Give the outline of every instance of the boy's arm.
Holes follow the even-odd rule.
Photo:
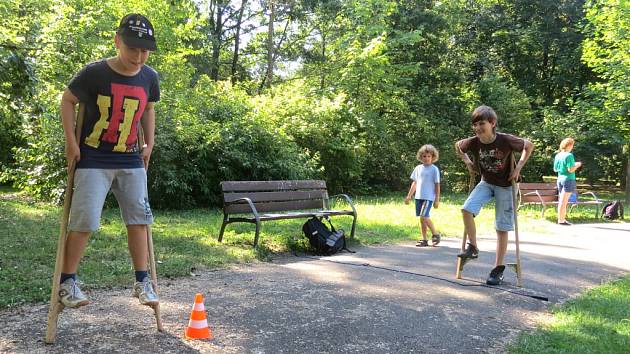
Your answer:
[[[571,157],[571,161],[573,162],[573,165],[567,169],[569,171],[567,172],[573,173],[579,168],[581,167],[582,163],[578,161],[579,162],[575,162],[573,157],[572,159]]]
[[[67,88],[62,95],[60,106],[61,119],[65,137],[65,152],[68,166],[70,166],[71,161],[80,161],[80,152],[79,143],[76,138],[75,131],[75,106],[79,103],[79,99]]]
[[[141,147],[142,151],[141,155],[144,162],[145,170],[149,169],[148,168],[149,162],[153,147],[154,147],[155,127],[155,113],[154,106],[155,102],[148,102],[142,117],[141,120],[142,130],[143,128],[144,145],[145,146]]]
[[[580,166],[581,168],[581,162],[576,162],[574,166],[570,168],[568,168],[568,170],[570,173],[574,173]]]
[[[412,195],[415,191],[416,187],[416,181],[413,181],[411,185],[407,195],[405,199],[405,204],[408,204],[412,197]]]
[[[440,196],[440,183],[438,182],[439,183],[435,183],[435,200],[433,205],[436,210],[439,206]]]
[[[455,143],[455,149],[456,153],[459,157],[465,164],[468,170],[471,175],[475,175],[476,173],[474,168],[474,164],[466,153],[463,152],[460,147],[460,143],[464,140],[460,140]]]
[[[524,141],[524,147],[519,160],[514,169],[510,175],[509,180],[512,181],[512,180],[517,181],[520,175],[520,172],[523,167],[531,155],[533,151],[534,147],[532,143],[527,139],[523,139]]]

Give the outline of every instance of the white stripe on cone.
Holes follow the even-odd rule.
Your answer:
[[[189,322],[188,327],[198,329],[200,329],[208,327],[208,324],[206,319],[202,320],[189,320]]]
[[[193,307],[193,311],[205,311],[205,308],[203,302],[199,303],[195,303]]]

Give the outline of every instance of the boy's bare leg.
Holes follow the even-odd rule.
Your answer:
[[[427,226],[430,230],[433,236],[437,234],[437,232],[432,221],[429,217],[428,217],[424,218],[424,219]]]
[[[508,240],[508,231],[502,231],[496,230],[497,236],[496,256],[495,263],[495,267],[499,265],[504,265],[504,258],[506,254],[507,250]]]
[[[474,246],[477,248],[476,235],[476,227],[473,214],[465,210],[462,210],[463,220],[466,233],[468,237],[468,241]]]
[[[571,193],[567,193],[563,191],[564,192],[561,192],[559,196],[558,209],[558,220],[557,218],[558,223],[561,223],[566,221],[566,215],[568,199],[569,199]]]
[[[422,238],[423,240],[427,240],[427,226],[425,218],[420,217],[421,228],[421,232]]]
[[[127,225],[128,239],[128,246],[133,265],[135,271],[147,271],[148,250],[147,239],[147,225]]]
[[[86,232],[70,231],[67,238],[65,247],[64,260],[62,269],[62,273],[71,274],[76,274],[78,267],[89,238],[90,232]]]
[[[476,228],[473,214],[465,210],[462,210],[462,213],[465,230],[462,241],[462,253],[458,254],[456,276],[457,279],[461,279],[461,276],[464,265],[471,259],[476,259],[478,256],[478,250],[476,240]],[[471,246],[465,246],[467,238]]]

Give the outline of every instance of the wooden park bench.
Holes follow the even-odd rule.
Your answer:
[[[349,215],[353,217],[350,239],[354,236],[357,214],[351,198],[345,194],[340,194],[329,197],[325,181],[321,180],[290,180],[286,181],[225,181],[221,182],[223,197],[223,208],[224,216],[218,239],[221,243],[226,224],[237,222],[255,223],[256,227],[254,242],[254,247],[257,246],[262,221],[288,219],[318,217],[325,217],[337,215]],[[344,198],[351,209],[339,210],[329,210],[329,202],[338,198]]]
[[[556,183],[518,183],[519,192],[518,209],[526,205],[542,205],[542,212],[541,216],[544,217],[546,207],[550,205],[557,207],[559,195]],[[569,203],[570,209],[577,205],[593,205],[597,206],[595,212],[595,218],[599,216],[600,211],[603,201],[597,198],[597,197],[592,191],[581,191],[580,194],[585,194],[589,195],[594,199],[582,200],[578,199],[574,200],[569,199]]]

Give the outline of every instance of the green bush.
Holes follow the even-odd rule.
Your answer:
[[[45,113],[35,120],[25,132],[26,146],[15,148],[14,153],[16,162],[14,168],[9,170],[8,177],[12,180],[15,187],[25,191],[36,199],[50,201],[58,203],[62,201],[66,178],[66,163],[64,149],[64,136],[60,120],[56,114]]]
[[[186,208],[194,206],[218,205],[220,201],[220,182],[226,180],[262,180],[311,178],[314,174],[314,165],[296,144],[282,130],[261,118],[261,112],[256,113],[249,103],[249,97],[240,89],[231,87],[226,83],[216,83],[203,76],[195,87],[179,94],[187,95],[186,104],[179,105],[169,99],[161,103],[166,108],[159,111],[156,142],[149,175],[149,187],[152,203],[155,207],[170,208]]]
[[[259,120],[274,126],[278,133],[285,132],[289,140],[294,141],[296,145],[309,161],[309,170],[317,171],[315,177],[326,179],[329,190],[333,192],[350,191],[356,191],[360,189],[364,182],[361,177],[364,171],[365,155],[365,141],[355,114],[351,112],[351,105],[347,104],[343,95],[335,96],[331,98],[315,94],[311,95],[309,90],[302,81],[297,80],[279,86],[272,90],[269,94],[257,97],[254,101],[254,108]]]

